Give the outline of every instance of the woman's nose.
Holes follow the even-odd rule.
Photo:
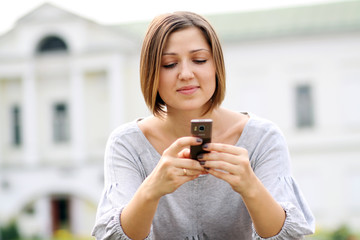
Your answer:
[[[180,68],[179,77],[180,80],[188,80],[194,78],[194,74],[192,69],[189,63],[182,63]]]

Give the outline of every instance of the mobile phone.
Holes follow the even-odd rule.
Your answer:
[[[192,159],[197,160],[197,156],[202,153],[206,153],[209,151],[205,151],[202,147],[203,144],[212,142],[211,141],[212,129],[212,119],[195,119],[191,120],[191,132],[192,136],[198,137],[202,139],[203,141],[202,145],[190,146],[190,155]]]

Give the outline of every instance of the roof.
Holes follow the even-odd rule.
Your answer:
[[[204,15],[212,23],[220,38],[224,41],[233,41],[270,38],[276,37],[334,33],[356,31],[360,31],[360,0],[354,0],[350,1],[343,1],[312,5],[256,11],[242,12],[236,12],[220,14]],[[142,38],[149,22],[136,22],[134,23],[121,24],[114,27],[136,35]]]
[[[73,20],[74,19],[83,20],[94,23],[95,22],[91,20],[73,13],[55,5],[53,3],[49,3],[45,2],[30,12],[18,19],[16,22],[17,26],[18,24],[39,23],[43,23],[44,21],[48,22],[59,21],[68,21],[69,19]]]

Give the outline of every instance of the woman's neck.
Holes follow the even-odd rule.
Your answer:
[[[219,115],[218,112],[221,111],[219,108],[215,108],[204,115],[202,113],[198,112],[178,112],[174,113],[168,112],[164,117],[162,120],[162,124],[166,131],[172,135],[177,138],[185,136],[190,136],[191,134],[190,130],[191,120],[194,119],[200,118],[204,119],[206,118],[213,119],[215,123],[219,121],[217,116]]]

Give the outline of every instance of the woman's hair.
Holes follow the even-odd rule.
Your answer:
[[[216,88],[211,100],[211,104],[205,113],[220,105],[224,98],[225,92],[225,70],[223,54],[220,42],[215,31],[206,19],[197,14],[189,12],[176,12],[173,13],[161,15],[153,19],[149,26],[143,42],[140,61],[140,78],[142,91],[146,104],[155,116],[161,116],[165,111],[165,103],[158,94],[159,76],[161,65],[161,59],[165,45],[170,34],[176,31],[191,27],[195,27],[201,30],[211,49],[216,71]]]

